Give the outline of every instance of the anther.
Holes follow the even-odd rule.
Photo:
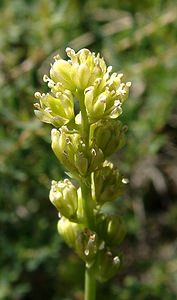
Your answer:
[[[36,99],[40,99],[41,97],[41,93],[39,92],[35,92],[34,96],[35,96]]]

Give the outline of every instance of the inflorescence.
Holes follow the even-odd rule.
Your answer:
[[[112,67],[107,67],[104,59],[84,48],[76,53],[73,49],[67,48],[66,52],[69,58],[68,60],[62,59],[59,55],[55,57],[50,70],[50,77],[44,75],[44,79],[51,91],[46,94],[34,93],[39,102],[35,104],[35,114],[41,121],[52,124],[55,128],[51,131],[52,148],[60,163],[64,165],[70,178],[58,182],[52,181],[49,198],[58,210],[60,217],[58,224],[58,231],[66,242],[86,263],[87,267],[94,268],[96,280],[105,281],[116,273],[120,265],[120,260],[117,254],[117,247],[123,239],[125,234],[125,227],[119,211],[110,208],[121,194],[126,181],[121,175],[119,171],[107,158],[123,146],[126,128],[118,119],[122,112],[122,105],[127,98],[131,82],[123,83],[123,74],[112,73]]]

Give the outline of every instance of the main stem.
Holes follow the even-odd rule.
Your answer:
[[[94,276],[93,271],[90,267],[89,269],[86,265],[85,276],[85,300],[95,300],[96,294],[96,281]]]
[[[84,215],[86,226],[90,229],[94,229],[94,225],[93,210],[92,206],[93,202],[91,194],[91,176],[84,178],[81,182],[81,187]],[[85,270],[85,296],[84,300],[95,300],[96,292],[96,280],[94,275],[93,270],[86,265]]]
[[[89,147],[89,141],[90,125],[88,119],[86,108],[84,102],[84,96],[83,92],[82,92],[78,93],[78,95],[79,101],[81,113],[81,131],[82,137],[84,140],[84,144],[85,142],[86,147]]]
[[[86,177],[81,179],[80,181],[82,197],[84,214],[85,221],[86,225],[89,229],[94,230],[94,223],[93,206],[93,202],[91,190],[91,174],[90,174]],[[95,300],[96,294],[96,281],[92,268],[89,268],[86,264],[85,273],[85,300]],[[89,148],[89,143],[90,127],[86,110],[84,102],[84,95],[80,92],[79,96],[82,124],[82,136],[84,140],[84,142],[87,148]]]
[[[89,174],[85,177],[81,178],[80,183],[81,188],[83,205],[84,217],[86,225],[89,229],[93,229],[94,225],[93,210],[93,203],[91,189],[91,174]],[[88,150],[89,146],[90,124],[89,123],[88,117],[84,101],[84,95],[83,91],[78,92],[78,97],[80,106],[81,114],[81,134],[86,147]]]
[[[84,178],[80,180],[81,191],[82,195],[82,203],[83,207],[84,215],[85,224],[89,229],[94,230],[94,222],[93,209],[93,205],[94,203],[92,199],[91,190],[91,177],[89,174],[89,176]]]

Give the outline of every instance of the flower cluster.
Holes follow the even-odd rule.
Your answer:
[[[122,111],[122,104],[128,97],[130,82],[123,82],[123,74],[112,73],[112,67],[107,67],[104,59],[84,48],[76,53],[73,49],[66,48],[69,60],[62,59],[59,55],[55,57],[50,70],[50,76],[44,75],[44,79],[50,89],[50,93],[45,94],[35,93],[35,97],[40,101],[35,104],[35,114],[41,121],[52,124],[55,128],[51,131],[52,148],[60,163],[64,165],[70,178],[62,181],[52,181],[49,198],[58,210],[60,217],[58,224],[58,231],[69,246],[75,249],[76,253],[85,261],[88,268],[94,268],[95,277],[102,282],[108,279],[119,269],[120,263],[116,246],[124,239],[125,229],[120,212],[113,208],[115,199],[121,195],[124,181],[117,168],[106,159],[124,145],[124,136],[126,129],[118,119]]]

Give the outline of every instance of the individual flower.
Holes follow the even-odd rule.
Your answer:
[[[76,240],[75,247],[75,249],[78,255],[86,262],[90,264],[94,262],[95,258],[99,248],[99,242],[98,237],[96,233],[92,231],[87,228],[85,228],[85,229],[79,232],[78,233]]]
[[[77,236],[79,232],[82,228],[83,227],[76,223],[71,221],[63,216],[58,222],[57,227],[59,233],[64,240],[67,244],[69,246],[73,248],[75,248],[75,244],[76,242]]]
[[[62,126],[59,130],[53,129],[51,133],[52,144],[52,148],[55,154],[60,161],[73,175],[77,176],[78,173],[81,176],[85,176],[99,168],[103,161],[103,154],[101,150],[95,144],[88,148],[85,144],[80,135],[78,131],[74,130],[68,130],[67,126]]]
[[[99,235],[105,242],[107,246],[112,247],[119,245],[125,237],[126,231],[125,225],[123,219],[119,214],[114,212],[114,214],[110,213],[105,214],[103,213],[98,214],[97,217],[97,224],[96,228],[97,232]]]
[[[112,84],[111,86],[110,82],[111,78],[103,85],[102,83],[102,79],[101,78],[97,78],[94,83],[93,86],[90,86],[84,90],[85,96],[84,101],[89,119],[91,124],[99,120],[105,118],[117,119],[122,112],[122,103],[126,100],[128,96],[129,88],[131,84],[130,82],[125,83],[120,83],[116,89],[116,85]]]
[[[91,137],[102,151],[104,155],[105,158],[108,157],[114,153],[123,146],[125,140],[124,137],[124,133],[126,129],[126,127],[122,125],[122,123],[117,120],[103,119],[91,125]]]
[[[111,162],[107,161],[106,160],[103,164],[102,168],[94,172],[93,178],[94,182],[94,190],[96,201],[97,203],[101,205],[105,203],[106,202],[110,202],[114,200],[120,195],[121,195],[123,188],[122,176],[121,176],[119,171],[118,170]]]
[[[57,209],[61,215],[69,219],[70,219],[74,218],[77,210],[78,204],[77,188],[73,185],[69,179],[64,179],[63,181],[59,181],[59,182],[53,180],[51,186],[51,188],[49,196],[50,201],[52,202]]]
[[[35,93],[35,98],[39,99],[39,103],[35,103],[35,109],[36,107],[35,113],[38,118],[42,121],[46,123],[49,123],[53,125],[58,128],[66,124],[71,121],[74,117],[74,103],[72,93],[68,90],[66,90],[62,92],[64,93],[58,92],[56,93],[55,97],[49,94],[42,94],[42,96],[39,92]]]
[[[95,275],[98,281],[99,280],[100,282],[104,282],[106,281],[116,274],[120,267],[120,260],[118,256],[116,255],[115,257],[113,254],[110,250],[104,249],[98,253],[96,262],[94,266],[95,271]]]

